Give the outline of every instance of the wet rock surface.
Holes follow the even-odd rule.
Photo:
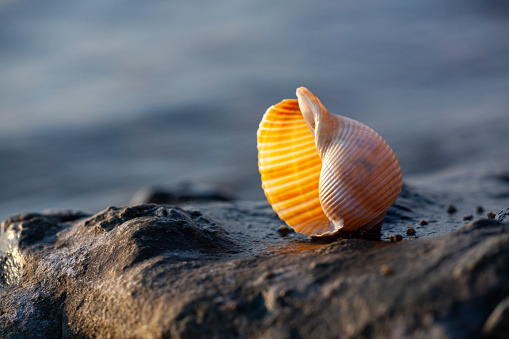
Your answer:
[[[388,238],[405,232],[409,224],[418,223],[424,211],[434,211],[440,224],[439,211],[443,212],[443,218],[451,218],[444,210],[445,203],[437,203],[435,198],[406,186],[399,200],[391,207],[379,241],[357,238],[314,241],[293,232],[279,232],[281,222],[266,202],[229,202],[187,203],[179,207],[153,204],[141,204],[123,208],[111,207],[93,216],[78,212],[40,214],[30,213],[9,218],[2,225],[2,236],[8,239],[9,247],[2,257],[0,276],[0,337],[148,337],[289,338],[375,338],[398,337],[437,338],[500,337],[507,333],[509,284],[509,224],[493,219],[479,218],[463,226],[463,222],[450,223],[444,235],[415,239],[405,235],[393,242]]]
[[[496,215],[496,219],[499,221],[504,222],[509,222],[509,208],[508,208],[501,211]]]

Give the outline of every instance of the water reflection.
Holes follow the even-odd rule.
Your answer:
[[[300,239],[291,239],[291,240],[283,242],[279,244],[275,245],[270,245],[267,249],[270,254],[282,254],[297,253],[312,250],[318,249],[324,246],[326,243],[322,242],[318,242],[310,240]]]
[[[384,246],[382,245],[388,241],[381,241],[381,232],[364,232],[363,234],[354,232],[341,232],[333,237],[317,238],[309,238],[299,234],[293,233],[287,237],[283,237],[275,244],[271,244],[267,246],[267,251],[271,254],[285,254],[296,253],[320,249],[329,244],[340,242],[344,244],[345,246],[350,248],[353,243],[355,243],[365,247]],[[352,239],[358,240],[360,241],[347,241]]]

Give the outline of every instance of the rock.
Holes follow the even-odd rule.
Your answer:
[[[419,337],[423,338],[500,337],[506,333],[509,286],[509,224],[490,219],[478,219],[450,234],[395,242],[360,239],[338,239],[330,241],[314,241],[293,232],[282,238],[278,231],[281,222],[266,203],[248,202],[215,203],[169,207],[152,204],[144,204],[123,208],[111,207],[91,217],[81,213],[26,214],[10,218],[2,224],[2,236],[10,236],[10,247],[2,257],[0,297],[0,337],[116,337],[159,338],[163,337],[270,338],[354,338]]]
[[[509,208],[507,208],[499,212],[496,216],[496,220],[500,221],[501,222],[509,222]]]
[[[172,205],[193,201],[194,202],[229,201],[236,200],[231,194],[217,188],[207,186],[189,182],[183,182],[167,188],[156,187],[143,189],[136,194],[131,201],[132,204],[148,203],[152,203]]]
[[[8,218],[2,224],[2,234],[11,233],[10,237],[17,239],[19,248],[22,249],[27,246],[37,243],[51,242],[55,240],[56,233],[61,230],[61,226],[68,222],[90,216],[84,212],[76,211],[67,211],[65,212],[43,214],[27,213]]]
[[[457,211],[457,210],[456,206],[455,206],[451,204],[450,204],[447,209],[447,212],[451,214],[456,213]]]

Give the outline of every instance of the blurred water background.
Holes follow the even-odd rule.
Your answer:
[[[509,156],[509,6],[503,1],[460,0],[280,1],[256,0],[178,1],[17,1],[0,1],[0,219],[16,213],[49,209],[79,209],[94,212],[111,205],[126,205],[139,189],[153,185],[166,186],[185,180],[222,187],[243,199],[263,199],[257,167],[256,130],[265,109],[285,98],[294,98],[297,86],[308,86],[330,110],[366,123],[379,132],[394,149],[406,177],[433,174],[449,167],[491,162]]]

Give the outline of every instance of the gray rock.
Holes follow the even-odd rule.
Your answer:
[[[501,211],[496,215],[496,219],[499,221],[504,222],[509,222],[509,208],[507,208]]]
[[[203,204],[184,208],[145,204],[124,208],[113,207],[88,218],[81,213],[26,214],[10,218],[2,224],[3,236],[10,237],[10,249],[2,256],[0,300],[0,337],[124,337],[155,338],[168,337],[187,338],[204,337],[227,338],[378,338],[397,337],[440,338],[499,337],[505,333],[509,290],[509,224],[487,219],[477,220],[447,235],[394,242],[359,239],[340,239],[318,242],[294,233],[281,236],[278,230],[281,222],[266,203],[244,202]]]

